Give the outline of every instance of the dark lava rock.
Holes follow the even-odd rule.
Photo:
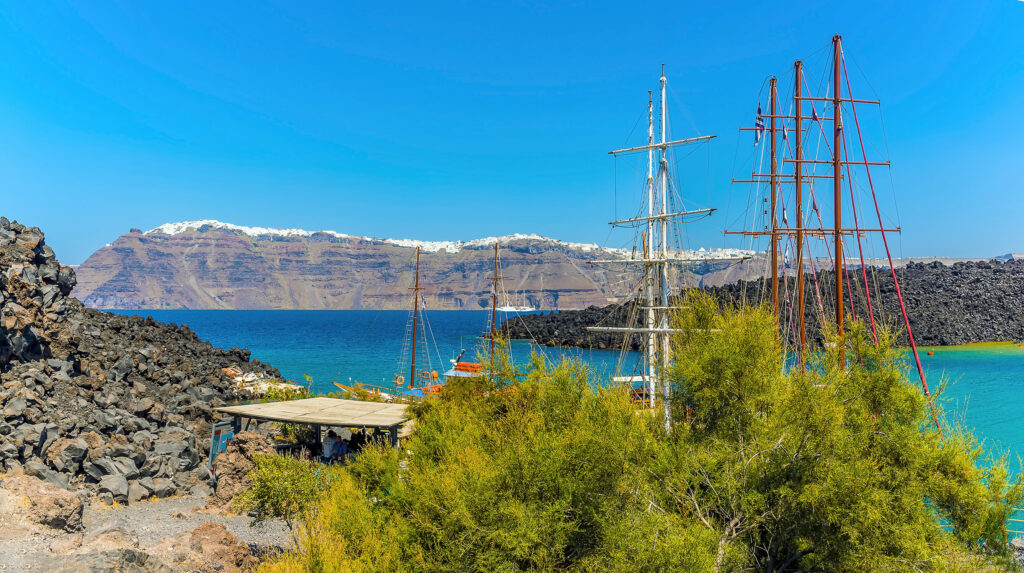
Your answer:
[[[107,475],[102,478],[99,483],[99,493],[110,493],[115,501],[122,501],[126,500],[129,492],[129,487],[127,479],[121,475]]]
[[[214,416],[212,408],[246,397],[224,370],[231,366],[268,377],[280,377],[278,370],[250,359],[249,350],[216,348],[196,336],[187,326],[160,323],[150,318],[112,314],[84,307],[79,301],[68,296],[76,282],[74,270],[59,263],[40,230],[0,218],[0,456],[5,470],[22,471],[65,489],[82,490],[108,500],[141,499],[150,495],[161,497],[209,488],[213,479],[205,465],[205,450]]]
[[[948,266],[941,263],[911,263],[896,271],[915,340],[920,345],[953,345],[993,341],[1024,341],[1024,260],[992,261],[983,262],[959,262]],[[622,326],[636,309],[633,302],[573,311],[522,316],[507,320],[501,327],[509,338],[533,340],[541,344],[606,349],[621,349],[624,335],[586,331],[587,326]],[[865,271],[850,268],[847,281],[852,283],[853,313],[858,318],[868,317],[868,302],[863,287],[865,273],[869,286],[872,310],[876,322],[894,325],[901,329],[899,343],[906,344],[905,327],[892,274],[889,269],[868,267]],[[809,273],[805,277],[805,314],[808,339],[821,343],[818,292],[828,293],[826,285],[834,285],[834,272],[822,271],[815,276]],[[703,288],[721,300],[743,305],[771,299],[769,281],[763,279]],[[780,283],[780,292],[795,292],[796,280],[791,276]],[[780,325],[784,337],[792,338],[792,327],[785,319]],[[823,293],[825,316],[832,317],[828,295]],[[638,351],[642,345],[639,336],[634,335],[629,345]],[[846,298],[848,316],[850,303]]]

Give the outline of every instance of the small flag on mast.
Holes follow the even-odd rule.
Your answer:
[[[783,141],[787,141],[788,133],[787,127],[786,127],[785,123],[783,123],[782,132],[782,137]]]
[[[818,122],[819,120],[818,116],[817,116],[815,107],[812,106],[812,115],[811,120],[815,122]]]
[[[759,103],[757,108],[757,112],[755,124],[755,145],[757,145],[763,132],[765,128],[764,120],[762,115],[762,111],[760,103]]]

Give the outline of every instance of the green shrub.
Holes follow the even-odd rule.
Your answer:
[[[861,323],[853,322],[842,339],[831,336],[829,343],[846,348],[846,365],[839,364],[837,351],[813,353],[805,373],[797,367],[785,374],[780,367],[786,358],[775,334],[775,319],[765,308],[720,308],[716,300],[700,295],[691,297],[687,311],[676,317],[674,376],[675,416],[689,418],[673,438],[672,454],[656,471],[693,509],[694,515],[720,530],[723,547],[738,546],[744,566],[758,569],[891,570],[944,570],[949,563],[975,563],[983,557],[1008,558],[1006,520],[1011,506],[1021,504],[1022,494],[1019,478],[1009,487],[1004,460],[989,459],[969,434],[947,424],[943,438],[932,420],[931,411],[918,386],[907,379],[903,355],[895,346],[895,332],[881,330],[877,346]]]
[[[255,466],[249,476],[253,486],[239,495],[234,500],[235,508],[245,511],[256,511],[258,521],[271,517],[283,519],[291,530],[298,520],[306,519],[316,509],[336,477],[337,469],[323,466],[317,463],[288,456],[272,455],[258,455],[253,459]]]
[[[844,339],[831,341],[846,348],[846,365],[839,365],[836,351],[816,353],[806,372],[783,368],[786,357],[776,334],[775,318],[763,308],[734,309],[697,295],[674,322],[682,331],[673,341],[671,433],[666,435],[661,411],[638,409],[621,389],[594,389],[585,366],[567,360],[551,367],[538,357],[527,371],[507,375],[500,385],[480,382],[458,384],[415,407],[416,430],[400,450],[378,445],[366,449],[355,462],[344,468],[302,527],[299,548],[264,566],[271,571],[571,570],[788,571],[970,571],[1010,565],[1006,529],[1009,508],[1023,498],[1019,480],[1008,477],[1004,460],[987,458],[968,433],[947,426],[940,437],[921,392],[906,378],[892,332],[883,333],[876,347],[861,325],[853,324]]]

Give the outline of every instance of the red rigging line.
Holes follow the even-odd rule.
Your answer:
[[[810,263],[815,290],[816,297],[818,304],[820,315],[823,319],[825,315],[824,307],[817,275],[817,271],[815,267],[814,259],[811,252],[810,244],[808,241],[807,246],[807,253]]]
[[[847,258],[845,255],[844,258],[843,271],[845,275],[845,280],[848,297],[849,297],[851,318],[856,321],[856,315],[854,301],[853,297],[852,282],[850,278],[849,268],[847,262]]]
[[[852,177],[850,173],[850,166],[853,162],[848,160],[839,162],[846,165],[848,183],[851,189],[851,204],[855,225],[854,229],[858,243],[858,250],[860,257],[862,269],[864,268],[864,262],[860,234],[861,230],[857,221],[856,209],[852,187]],[[851,317],[856,320],[856,312],[849,275],[848,268],[844,260],[843,270],[846,275],[847,288],[850,304]],[[833,147],[829,143],[822,124],[823,119],[830,119],[819,117],[816,122],[822,137],[821,141],[825,144],[828,154],[833,155]],[[873,315],[870,312],[871,307],[870,294],[866,293],[871,321],[873,339],[877,345],[877,337]],[[816,115],[813,102],[816,98],[804,98],[812,101],[812,112]],[[832,164],[834,161],[813,161],[813,163],[825,163]],[[831,251],[827,248],[829,243],[825,242],[825,246],[831,260]],[[805,78],[804,85],[810,91]],[[836,114],[834,110],[832,120],[835,120]],[[855,162],[868,165],[865,158],[865,162]],[[845,145],[845,132],[842,136]],[[817,218],[821,221],[820,211]],[[865,285],[867,283],[865,270]],[[813,197],[813,186],[811,190]]]
[[[810,261],[812,277],[814,281],[814,287],[815,295],[818,305],[819,319],[823,320],[825,312],[824,301],[821,295],[821,287],[818,281],[817,270],[811,250],[811,246],[810,241],[804,241],[807,248],[807,256]],[[818,221],[818,227],[824,230],[824,221],[821,217],[821,212],[817,208],[817,197],[814,192],[814,180],[808,182],[808,187],[811,197],[811,206]],[[823,240],[822,244],[829,262],[835,263],[835,259],[831,253],[827,240]],[[790,141],[786,138],[785,143],[785,149],[792,157],[796,155],[790,145]],[[821,132],[822,137],[824,137],[824,132],[819,121],[818,123],[818,128]],[[782,160],[787,163],[797,163],[793,160]],[[816,177],[826,177],[831,178],[831,175],[822,175]],[[782,209],[785,210],[785,203],[783,199],[782,204]],[[807,87],[807,82],[805,78],[803,87]],[[828,141],[825,139],[825,146],[828,146]],[[788,297],[788,290],[786,290],[786,297]],[[802,99],[809,99],[806,96]],[[796,340],[796,334],[793,339]],[[806,174],[803,178],[807,178]]]
[[[792,299],[789,289],[789,280],[784,280],[785,292],[785,297],[788,321],[790,335],[795,347],[797,342],[797,333],[793,315],[794,311],[794,307]],[[791,238],[787,238],[787,251],[792,240]]]
[[[791,151],[789,140],[784,136],[784,151],[796,157],[793,161],[783,159],[783,163],[794,163],[793,174],[779,173],[777,169],[771,169],[771,173],[752,173],[752,183],[769,182],[761,178],[770,177],[773,184],[780,179],[794,182],[797,210],[796,240],[797,244],[797,274],[802,275],[804,250],[802,183],[808,181],[810,195],[821,231],[826,231],[815,195],[813,180],[827,178],[833,181],[834,215],[835,223],[829,231],[833,232],[835,247],[834,256],[827,239],[823,243],[835,270],[835,285],[834,300],[838,333],[843,334],[844,302],[848,297],[851,316],[856,318],[854,287],[858,288],[845,259],[842,235],[853,233],[856,237],[867,310],[875,344],[878,340],[874,303],[871,294],[862,238],[864,232],[881,232],[883,242],[924,394],[928,399],[934,423],[942,437],[942,432],[928,387],[889,247],[886,232],[900,229],[885,229],[870,170],[871,165],[888,166],[889,162],[868,161],[856,107],[857,103],[880,103],[874,100],[863,100],[854,98],[841,44],[841,37],[837,34],[833,39],[832,97],[803,96],[801,92],[806,83],[800,61],[795,63],[796,70],[794,102],[795,112],[793,116],[781,115],[777,107],[777,99],[772,97],[769,117],[774,125],[776,118],[795,119],[795,151]],[[832,102],[833,117],[819,117],[813,108],[811,118],[816,124],[831,158],[827,161],[804,160],[802,147],[803,119],[800,106],[801,100]],[[879,225],[876,230],[861,227],[857,210],[851,165],[859,165],[865,168]],[[843,102],[849,102],[857,132],[862,161],[852,161],[843,127]],[[804,304],[801,296],[799,308],[795,308],[790,294],[789,283],[786,279],[784,295],[790,330],[802,360],[805,341],[803,336],[797,337],[794,312],[800,313],[800,323],[803,327]],[[770,235],[775,249],[778,241],[784,233],[788,252],[794,237],[777,225],[778,206],[785,212],[785,198],[780,194],[773,197],[772,211],[773,223]],[[854,228],[845,230],[842,225],[842,167],[845,163]],[[808,242],[806,255],[810,260],[819,312],[825,314],[825,306],[810,245]],[[804,174],[804,164],[832,164],[832,173],[827,175]],[[833,122],[833,143],[828,141],[822,121]],[[803,285],[799,275],[795,285],[802,296]],[[840,363],[845,363],[844,348],[839,346]],[[774,136],[771,160],[777,160]],[[841,93],[844,75],[847,89],[846,97]],[[778,298],[773,297],[773,305],[778,316]],[[780,269],[775,260],[774,273]],[[771,129],[773,137],[776,125]]]
[[[942,439],[944,440],[944,433],[938,420],[921,362],[916,342],[913,335],[911,326],[892,258],[886,235],[882,230],[881,235],[889,264],[901,310],[907,330],[908,338],[922,385],[924,394],[928,401],[934,423]],[[857,131],[859,143],[862,155],[866,159],[866,153],[852,92],[844,57],[840,56],[842,60],[843,71],[851,101],[851,109]],[[865,169],[877,217],[881,225],[882,218],[869,166],[865,165]],[[838,80],[838,71],[836,75]]]
[[[794,306],[790,291],[788,278],[784,277],[784,296],[787,321],[786,323],[790,338],[793,342],[795,350],[798,342],[798,335],[794,318]],[[793,239],[792,235],[787,235],[786,240],[782,263],[783,269],[787,268],[787,263],[785,253],[789,252]],[[784,221],[786,218],[786,207],[784,195],[780,194],[778,198],[784,215]]]
[[[852,213],[855,227],[857,231],[856,237],[864,285],[867,307],[873,339],[877,347],[878,341],[876,327],[873,311],[870,290],[868,287],[868,280],[861,239],[852,178],[849,161],[846,165],[848,185],[850,192]],[[850,157],[847,145],[845,133],[843,135],[843,147],[847,157]],[[853,304],[851,300],[851,308]]]
[[[826,134],[825,134],[822,122],[834,119],[835,118],[828,118],[818,117],[816,122],[822,137],[821,141],[825,144],[830,156],[832,152],[831,147],[828,141]],[[803,99],[811,101],[812,113],[816,116],[816,107],[813,101],[819,101],[819,98],[812,98],[808,97]],[[804,78],[804,86],[810,93],[810,88],[806,82],[806,78]],[[831,163],[831,161],[827,161],[824,163]],[[823,105],[823,114],[825,109]]]
[[[834,233],[837,229],[830,227],[808,227],[782,227],[778,229],[777,235],[795,235],[797,231],[801,231],[813,237],[819,237],[826,233]],[[863,234],[867,232],[877,232],[881,230],[897,232],[901,231],[900,227],[880,229],[882,228],[867,228],[863,227],[857,228],[849,227],[845,227],[840,230],[842,234],[852,236],[857,233]],[[771,231],[726,231],[725,234],[736,234],[750,236],[758,236],[771,235]]]
[[[817,207],[817,201],[813,181],[814,180],[808,181],[808,187],[812,203],[812,210],[815,212],[820,228],[824,228],[824,223],[820,211]],[[824,244],[829,261],[834,261],[831,251],[826,240]],[[795,154],[793,152],[790,148],[789,141],[786,139],[786,151],[790,153],[791,156]],[[794,160],[783,160],[786,162],[795,163]],[[804,85],[806,88],[806,82],[804,79]],[[810,248],[808,245],[808,252],[810,252]],[[819,123],[819,129],[821,129],[820,122]],[[822,129],[822,134],[824,137],[824,133]],[[801,98],[805,100],[809,98]],[[806,174],[803,178],[807,178]],[[828,145],[826,140],[826,146]]]
[[[811,250],[811,246],[810,241],[804,241],[807,248],[807,258],[809,259],[811,267],[811,276],[814,281],[814,293],[818,306],[819,320],[824,320],[825,311],[824,302],[821,296],[821,286],[818,280],[818,273]],[[821,213],[817,208],[817,198],[814,192],[814,185],[812,180],[808,186],[811,196],[811,203],[814,213],[818,220],[818,227],[824,229],[824,222],[821,218]],[[823,239],[822,243],[829,262],[835,262],[828,245],[828,241]],[[795,155],[790,145],[790,141],[786,138],[785,143],[785,149],[791,156]],[[780,197],[783,212],[785,209],[785,204],[784,197]],[[786,297],[790,296],[787,282],[785,293]],[[793,341],[797,340],[796,330],[794,328]],[[793,319],[793,315],[791,311],[790,318],[792,324]],[[791,160],[783,160],[788,163],[795,163]],[[822,138],[824,135],[824,131],[822,128],[821,132]],[[805,79],[804,85],[806,88],[807,84]],[[820,122],[817,127],[821,129]],[[824,144],[827,146],[827,139]]]

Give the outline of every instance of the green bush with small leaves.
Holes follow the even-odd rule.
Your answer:
[[[257,521],[269,518],[283,519],[291,530],[299,520],[307,520],[325,496],[338,472],[336,468],[324,466],[318,463],[289,456],[263,454],[254,457],[254,469],[248,474],[253,486],[237,495],[233,502],[238,510],[255,512]]]
[[[671,432],[666,434],[663,407],[653,411],[636,406],[623,388],[596,388],[583,364],[567,360],[552,366],[536,356],[528,370],[460,384],[415,406],[415,433],[398,449],[374,444],[343,469],[301,523],[299,546],[262,566],[268,571],[976,571],[1013,568],[1006,526],[1010,510],[1024,498],[1020,479],[1009,477],[1004,459],[988,457],[968,433],[944,422],[940,433],[920,389],[907,378],[893,332],[881,332],[878,345],[859,323],[812,355],[806,371],[793,366],[777,335],[775,317],[763,307],[736,309],[697,294],[675,318],[670,406]],[[838,362],[838,347],[845,350],[845,363]]]

